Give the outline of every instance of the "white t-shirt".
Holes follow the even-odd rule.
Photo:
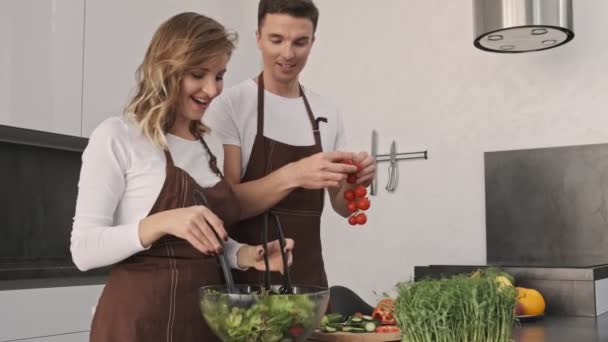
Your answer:
[[[240,146],[242,155],[242,177],[247,167],[257,131],[257,83],[252,79],[248,79],[223,92],[218,98],[214,99],[204,116],[203,120],[221,139],[223,144]],[[315,143],[311,124],[302,98],[287,98],[265,91],[264,122],[264,136],[283,143],[298,146],[309,146]],[[303,87],[315,118],[322,117],[326,118],[328,122],[319,122],[321,141],[323,151],[343,150],[346,144],[341,114],[336,107],[317,94]]]
[[[79,189],[71,238],[71,251],[74,262],[80,270],[85,270],[115,264],[145,249],[141,244],[138,230],[139,222],[148,215],[160,192],[165,179],[166,169],[166,159],[162,150],[145,137],[135,122],[127,117],[122,116],[109,118],[100,124],[91,135],[87,146],[82,156],[82,165],[79,182]],[[181,168],[191,175],[201,187],[212,187],[221,179],[208,168],[209,156],[199,141],[186,140],[171,134],[167,134],[168,147],[176,166]],[[219,139],[213,134],[206,134],[205,139],[211,151],[216,155],[218,167],[223,168],[223,147]],[[231,239],[226,245],[226,252],[229,257],[231,266],[237,268],[236,254],[241,245]]]

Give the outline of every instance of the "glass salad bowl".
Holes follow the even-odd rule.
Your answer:
[[[327,308],[330,293],[328,288],[302,286],[294,286],[292,294],[280,294],[282,285],[272,285],[268,291],[265,287],[245,285],[235,285],[237,289],[230,290],[224,285],[200,287],[199,292],[199,303],[202,314],[206,322],[217,337],[226,342],[269,342],[306,341],[318,326]]]

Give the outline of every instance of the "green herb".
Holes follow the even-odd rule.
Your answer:
[[[246,308],[231,305],[230,295],[217,293],[213,296],[205,296],[201,303],[203,315],[211,328],[223,341],[246,342],[254,342],[261,341],[265,342],[288,341],[294,340],[302,332],[312,328],[314,317],[314,303],[305,295],[268,295],[264,294],[256,295],[252,305]]]
[[[511,341],[512,326],[516,320],[514,310],[516,302],[516,290],[511,286],[503,286],[496,280],[496,276],[505,274],[496,269],[489,269],[472,277],[467,275],[459,275],[444,279],[402,283],[398,285],[398,295],[395,302],[396,308],[396,317],[402,332],[403,341],[412,342],[492,342]]]

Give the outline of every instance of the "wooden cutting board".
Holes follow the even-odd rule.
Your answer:
[[[345,332],[325,333],[320,331],[316,331],[309,337],[309,341],[337,342],[378,342],[401,341],[401,337],[400,333],[351,333]]]

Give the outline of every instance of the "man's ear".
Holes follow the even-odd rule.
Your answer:
[[[261,48],[261,35],[259,29],[257,29],[255,35],[256,33],[256,44],[259,49]]]

